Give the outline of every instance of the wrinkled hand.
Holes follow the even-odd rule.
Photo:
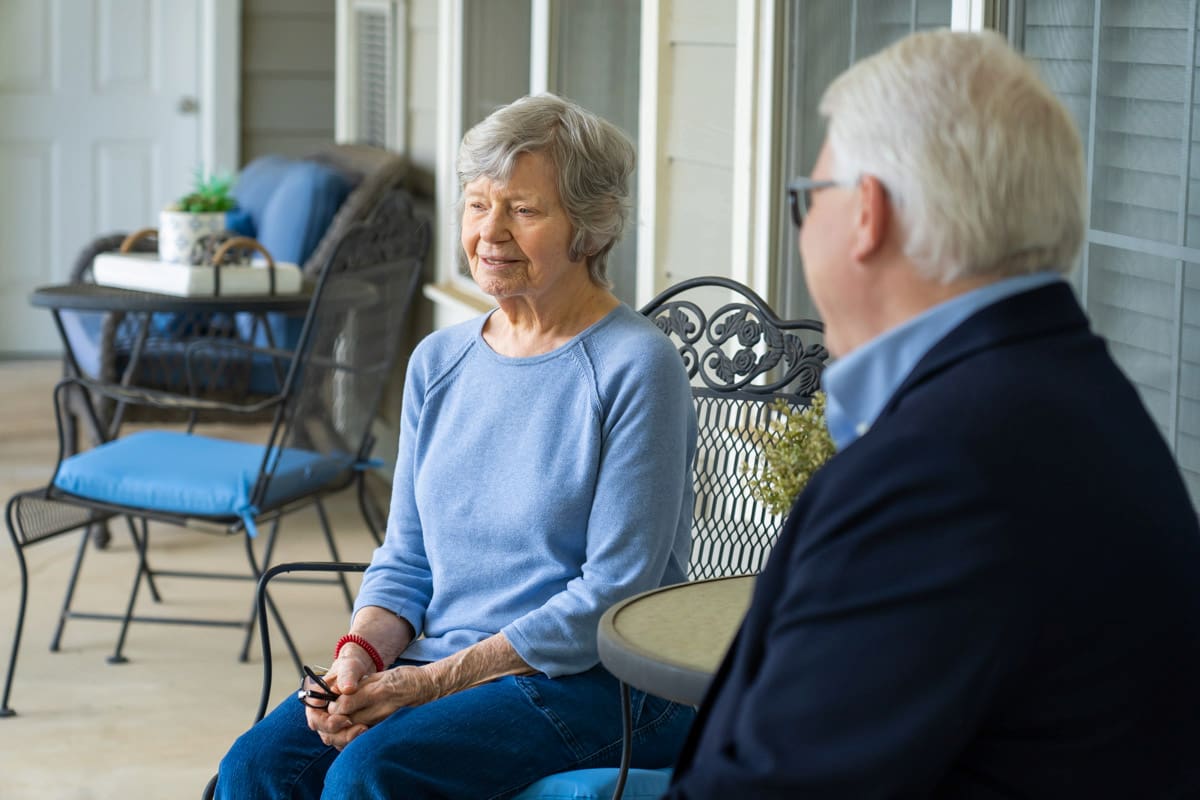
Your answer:
[[[351,741],[370,727],[385,719],[399,708],[420,705],[436,699],[439,695],[431,674],[421,667],[403,666],[377,673],[371,673],[372,665],[368,663],[364,669],[362,661],[351,656],[344,656],[337,660],[326,677],[327,684],[342,697],[324,709],[307,708],[308,726],[318,733],[325,744],[341,750]]]
[[[374,663],[366,652],[359,647],[347,645],[342,648],[341,652],[323,678],[333,692],[340,695],[355,692],[362,681],[374,668]],[[346,715],[335,712],[332,704],[325,708],[306,707],[306,718],[309,728],[319,734],[323,742],[340,750],[355,737],[367,729],[365,725],[355,725]]]

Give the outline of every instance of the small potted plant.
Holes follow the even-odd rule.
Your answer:
[[[202,170],[197,169],[192,190],[178,201],[160,213],[158,236],[160,260],[170,263],[191,264],[198,240],[224,232],[226,228],[226,212],[236,208],[236,201],[231,193],[235,178],[228,174],[217,174],[205,176]]]
[[[750,486],[754,496],[776,514],[785,514],[790,510],[796,498],[812,476],[834,454],[836,449],[825,423],[825,397],[823,392],[815,392],[808,407],[794,408],[779,399],[772,407],[775,414],[767,429],[760,433],[762,460],[756,473],[747,465],[744,469],[749,475]]]

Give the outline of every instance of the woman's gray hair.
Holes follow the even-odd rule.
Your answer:
[[[469,183],[483,177],[500,182],[508,181],[519,155],[537,153],[545,155],[554,164],[560,201],[574,229],[568,255],[572,261],[586,259],[591,281],[606,288],[612,286],[606,275],[608,254],[624,230],[630,202],[629,179],[635,165],[635,150],[628,137],[612,124],[569,101],[548,93],[523,97],[493,112],[464,135],[458,154],[457,169],[460,189],[459,210],[462,206],[461,192]]]
[[[915,34],[858,63],[831,84],[820,102],[820,112],[829,118],[828,136],[835,179],[851,182],[868,173],[881,181],[898,213],[904,233],[904,251],[925,277],[942,282],[974,277],[1005,277],[1047,270],[1068,273],[1083,241],[1085,216],[1083,150],[1076,127],[1066,107],[1040,79],[1032,65],[995,33],[960,33],[944,30]]]

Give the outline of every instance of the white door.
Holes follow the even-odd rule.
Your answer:
[[[200,155],[200,118],[198,114],[202,23],[200,0],[0,0],[0,354],[57,353],[61,346],[48,311],[29,307],[28,295],[35,286],[64,281],[79,250],[95,235],[155,226],[159,209],[187,189]]]

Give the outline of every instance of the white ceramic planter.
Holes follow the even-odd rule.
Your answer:
[[[197,213],[165,210],[160,213],[158,236],[159,257],[163,262],[183,264],[193,264],[192,253],[198,240],[207,235],[221,233],[226,229],[226,212],[213,212]]]

